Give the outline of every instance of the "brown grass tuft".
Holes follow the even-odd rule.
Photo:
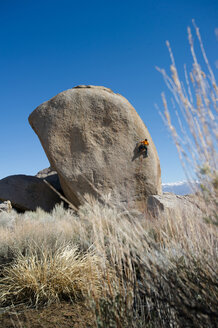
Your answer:
[[[13,264],[3,269],[2,274],[3,276],[0,280],[1,287],[0,294],[0,304],[6,304],[24,302],[36,306],[36,305],[49,304],[63,300],[70,300],[74,302],[91,296],[97,298],[101,293],[102,289],[103,273],[100,259],[93,252],[89,251],[84,254],[79,253],[76,247],[67,246],[52,252],[48,249],[40,250],[32,250],[26,255],[18,254]]]

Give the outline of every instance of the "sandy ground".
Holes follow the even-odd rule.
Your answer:
[[[62,304],[57,304],[40,309],[27,309],[21,306],[18,308],[0,314],[0,327],[5,328],[86,328],[90,327],[91,328],[95,327],[95,322],[92,315],[88,309],[84,307],[84,303],[80,305],[78,304],[74,305],[67,303],[60,303]]]

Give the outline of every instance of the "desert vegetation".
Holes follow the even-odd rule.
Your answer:
[[[172,67],[172,78],[168,77],[165,72],[161,71],[168,85],[173,92],[188,124],[188,133],[181,127],[187,138],[183,148],[182,139],[172,124],[164,95],[165,118],[174,138],[183,162],[195,165],[189,172],[197,174],[202,184],[201,192],[198,191],[199,202],[204,201],[205,215],[200,219],[194,216],[191,220],[182,216],[161,218],[126,208],[118,202],[114,205],[109,196],[101,195],[101,203],[87,194],[85,204],[79,207],[78,212],[58,204],[50,214],[38,209],[34,212],[27,212],[20,214],[14,211],[0,213],[0,296],[1,320],[5,327],[34,327],[30,316],[27,322],[20,313],[33,309],[39,314],[42,309],[50,307],[58,313],[55,327],[73,327],[82,327],[146,327],[150,328],[163,327],[216,327],[218,318],[217,309],[218,286],[217,281],[217,234],[216,219],[217,203],[216,130],[215,116],[217,96],[217,88],[213,74],[206,57],[198,30],[196,30],[209,72],[210,89],[209,84],[196,59],[190,29],[189,34],[190,45],[194,60],[194,70],[190,76],[196,91],[196,102],[192,96],[187,74],[188,92],[184,91],[183,86],[179,79],[171,49]],[[38,315],[36,327],[51,327],[45,318]],[[61,317],[63,307],[70,312],[70,322],[65,324]],[[12,313],[16,313],[16,320],[13,319]]]
[[[15,308],[21,303],[28,307],[37,307],[64,302],[75,304],[83,302],[92,314],[91,327],[182,327],[185,321],[189,327],[215,327],[217,318],[216,311],[218,290],[216,277],[217,263],[217,242],[214,227],[198,220],[186,221],[182,218],[170,218],[160,221],[156,218],[144,219],[141,215],[99,203],[87,197],[87,203],[79,209],[77,214],[58,205],[50,215],[40,210],[18,214],[14,212],[1,214],[0,254],[1,264],[1,287],[0,296],[1,308],[13,304]],[[84,327],[91,325],[84,321]]]

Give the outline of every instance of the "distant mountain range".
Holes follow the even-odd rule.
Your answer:
[[[182,182],[168,183],[163,183],[162,186],[163,192],[170,192],[179,195],[184,195],[193,193],[193,192],[188,182],[186,181],[180,181]],[[196,183],[195,182],[196,186],[198,185],[197,181]]]

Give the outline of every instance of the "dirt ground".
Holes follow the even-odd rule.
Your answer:
[[[80,305],[78,304],[74,305],[67,303],[62,303],[53,305],[40,309],[27,309],[21,306],[18,308],[0,314],[0,327],[3,328],[91,328],[96,327],[95,322],[93,316],[89,310],[84,306],[84,303]]]

